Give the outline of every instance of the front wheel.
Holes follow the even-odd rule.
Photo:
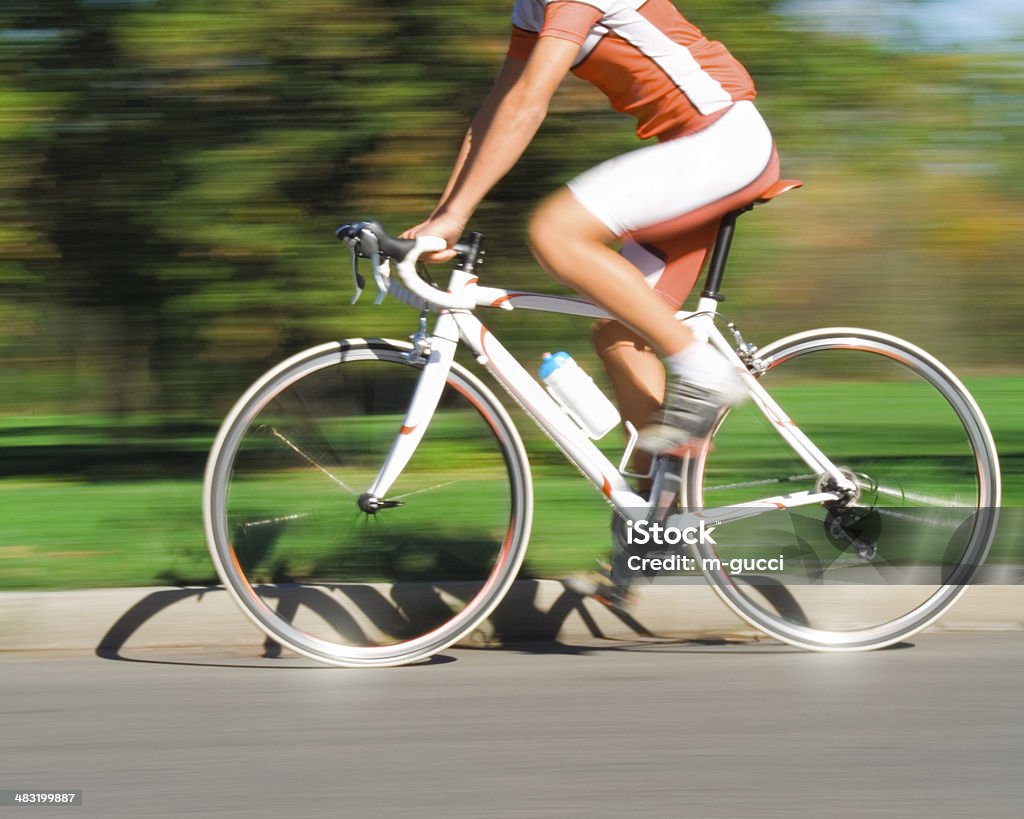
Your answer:
[[[500,403],[469,371],[453,364],[436,411],[414,455],[379,508],[364,512],[359,499],[371,486],[403,424],[403,418],[424,366],[408,345],[381,339],[359,339],[328,344],[302,352],[261,377],[235,406],[223,424],[209,458],[204,487],[204,518],[210,554],[226,589],[272,641],[318,661],[341,666],[397,665],[427,658],[470,633],[504,597],[521,565],[530,531],[532,497],[528,462],[518,435]]]
[[[855,484],[857,490],[843,501],[768,513],[717,528],[715,543],[696,546],[705,575],[725,602],[752,625],[784,642],[812,650],[849,651],[876,648],[895,643],[926,627],[955,603],[986,556],[994,536],[1000,496],[999,465],[992,437],[978,406],[962,384],[935,358],[898,338],[870,331],[836,328],[799,334],[779,341],[760,351],[766,369],[760,381],[803,433]],[[721,419],[711,449],[689,466],[692,506],[705,509],[739,504],[775,495],[827,487],[828,480],[811,473],[757,408],[747,403]]]

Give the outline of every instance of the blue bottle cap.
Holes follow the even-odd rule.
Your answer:
[[[542,360],[542,364],[539,370],[539,375],[542,380],[545,380],[561,367],[572,360],[570,355],[563,351],[553,354],[549,353],[545,353]]]

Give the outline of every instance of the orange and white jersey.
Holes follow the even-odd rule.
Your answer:
[[[608,97],[614,109],[634,116],[638,121],[637,134],[642,138],[670,139],[702,130],[738,101],[755,99],[755,89],[749,74],[721,43],[710,41],[678,12],[671,0],[516,0],[513,12],[513,33],[508,55],[526,59],[539,37],[554,37],[577,43],[581,48],[571,71],[596,86]]]

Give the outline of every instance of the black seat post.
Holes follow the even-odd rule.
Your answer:
[[[725,268],[735,231],[736,220],[744,213],[753,209],[753,204],[729,213],[722,219],[712,256],[703,292],[701,297],[714,299],[721,302],[725,299],[719,292],[724,274]]]

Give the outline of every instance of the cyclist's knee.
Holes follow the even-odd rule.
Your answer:
[[[530,245],[534,252],[544,261],[556,253],[558,248],[567,241],[572,241],[570,226],[566,224],[559,207],[549,198],[543,202],[536,208],[531,216],[528,227],[528,233]]]
[[[532,214],[528,227],[531,249],[540,263],[553,277],[570,288],[579,289],[588,281],[594,267],[594,252],[606,249],[608,243],[614,239],[613,234],[580,203],[567,188],[563,188],[544,199]]]
[[[555,250],[566,245],[577,245],[593,243],[606,244],[614,238],[606,226],[602,223],[581,204],[567,188],[561,188],[542,201],[533,212],[529,225],[529,233],[531,244],[538,250]]]

